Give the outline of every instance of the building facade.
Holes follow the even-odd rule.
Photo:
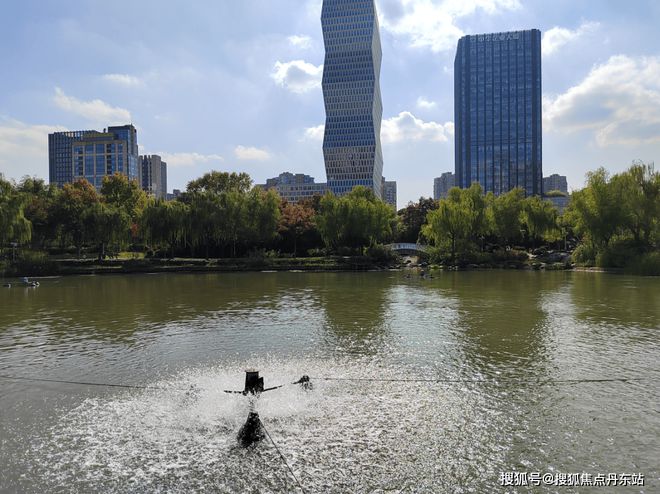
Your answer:
[[[397,185],[396,181],[386,181],[383,176],[382,183],[382,200],[396,209],[397,207]]]
[[[131,180],[135,179],[140,181],[140,174],[138,168],[138,151],[136,130],[133,125],[109,127],[102,132],[92,130],[82,131],[60,132],[49,134],[49,175],[50,183],[54,183],[61,187],[65,184],[84,178],[98,189],[100,188],[104,177],[119,173],[125,175]]]
[[[145,155],[140,157],[141,179],[141,185],[143,190],[148,193],[159,199],[167,199],[167,164],[157,155]]]
[[[326,183],[315,183],[314,178],[308,175],[300,174],[293,174],[289,172],[283,172],[277,177],[267,179],[266,184],[258,185],[266,190],[273,189],[277,191],[281,198],[291,203],[296,203],[303,199],[310,198],[315,195],[323,195],[329,190]]]
[[[546,193],[546,192],[558,190],[565,193],[568,193],[567,181],[567,177],[556,174],[551,175],[543,178],[543,192]]]
[[[72,183],[74,179],[73,176],[73,144],[82,140],[85,136],[97,132],[88,130],[89,131],[76,131],[58,132],[49,134],[48,139],[49,167],[49,182],[61,187],[66,183]]]
[[[545,197],[544,200],[550,201],[558,210],[560,214],[563,214],[570,202],[570,197],[567,193],[565,196],[559,196]]]
[[[444,172],[440,177],[434,178],[433,195],[434,200],[438,200],[447,197],[450,189],[455,186],[455,174],[451,172]]]
[[[335,195],[341,196],[351,191],[358,184],[372,189],[378,198],[382,198],[382,180],[383,162],[380,138],[382,106],[379,81],[382,56],[377,15],[374,0],[323,0],[321,20],[325,47],[325,58],[322,82],[322,87],[326,112],[326,118],[323,150],[328,186]]]
[[[538,29],[531,30],[464,36],[459,41],[454,65],[455,139],[455,163],[456,185],[463,188],[469,187],[473,182],[479,182],[486,192],[491,191],[498,195],[516,187],[522,187],[528,195],[542,195],[541,63],[541,34]]]

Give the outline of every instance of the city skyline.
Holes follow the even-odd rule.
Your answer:
[[[324,115],[321,80],[324,53],[320,21],[321,1],[278,1],[265,4],[254,1],[219,4],[201,2],[184,10],[170,6],[160,8],[148,1],[131,7],[134,16],[118,18],[113,7],[83,1],[75,6],[42,4],[30,1],[9,5],[0,25],[8,41],[0,49],[3,72],[12,75],[0,81],[0,172],[13,179],[26,174],[48,178],[47,134],[57,131],[106,127],[134,122],[140,134],[140,154],[159,154],[168,162],[170,188],[185,188],[186,182],[212,169],[246,171],[256,184],[285,170],[324,177],[322,145]],[[419,0],[377,1],[383,49],[382,83],[383,113],[382,134],[385,176],[398,182],[399,206],[432,194],[433,178],[453,169],[453,57],[461,35],[538,28],[543,36],[544,175],[565,174],[572,189],[583,186],[585,173],[602,165],[613,173],[626,169],[633,159],[656,160],[660,145],[660,61],[654,20],[660,19],[660,7],[652,2],[639,2],[634,10],[613,2],[557,2],[550,12],[539,3],[523,4],[514,0],[494,0],[484,3]]]

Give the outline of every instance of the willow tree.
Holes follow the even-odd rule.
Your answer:
[[[153,247],[156,246],[166,245],[170,252],[170,256],[174,258],[174,250],[175,246],[185,242],[189,235],[189,212],[190,208],[184,203],[177,201],[166,201],[158,199],[150,201],[142,212],[140,223],[141,230],[146,239]]]
[[[487,196],[487,201],[490,205],[491,225],[493,234],[505,244],[509,246],[517,242],[521,236],[521,215],[523,210],[524,194],[524,189],[517,187],[509,191],[496,197],[491,192]]]
[[[91,239],[98,244],[98,258],[101,262],[106,256],[106,249],[108,245],[115,244],[120,247],[126,244],[130,233],[131,219],[126,211],[121,208],[101,202],[97,202],[88,209],[85,214],[85,218],[87,226]]]
[[[550,240],[555,240],[559,234],[558,219],[558,212],[554,205],[549,201],[545,201],[537,196],[532,196],[525,199],[523,203],[521,216],[528,238],[534,245],[538,241],[543,239]]]
[[[449,249],[451,256],[451,260],[455,261],[457,253],[464,253],[474,248],[478,240],[482,238],[488,232],[488,221],[486,203],[481,186],[475,182],[467,189],[460,189],[456,186],[450,190],[447,198],[440,200],[438,209],[428,213],[427,222],[422,229],[423,235],[441,249]]]
[[[29,220],[24,216],[25,198],[18,194],[12,183],[7,181],[0,177],[0,245],[14,242],[20,244],[30,241],[32,232],[32,226]]]
[[[326,194],[320,201],[320,209],[315,218],[316,225],[326,246],[330,248],[343,247],[360,248],[383,241],[391,237],[396,219],[394,210],[388,205],[376,197],[371,189],[361,186],[357,186],[349,193],[341,197],[336,197],[330,193]]]

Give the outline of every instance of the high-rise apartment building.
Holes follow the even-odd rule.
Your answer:
[[[103,177],[119,173],[125,175],[130,179],[141,180],[138,168],[138,151],[136,130],[133,125],[109,127],[102,132],[91,130],[81,131],[59,132],[49,134],[49,180],[61,187],[66,184],[82,178],[87,180],[98,189],[102,184]]]
[[[546,193],[546,192],[558,190],[564,193],[568,193],[567,181],[567,177],[557,174],[553,174],[543,178],[543,192]]]
[[[541,195],[542,189],[541,69],[541,34],[538,29],[531,30],[464,36],[459,40],[455,61],[454,75],[455,127],[455,163],[456,185],[463,188],[469,187],[473,182],[479,182],[485,191],[491,191],[498,195],[516,187],[522,187],[528,195]]]
[[[450,189],[455,186],[455,174],[451,172],[442,173],[440,177],[434,178],[433,196],[434,200],[438,200],[447,197]]]
[[[396,209],[397,205],[397,185],[396,181],[386,181],[383,176],[382,183],[382,200],[386,203],[392,206]]]
[[[382,173],[383,163],[380,138],[382,107],[379,82],[382,55],[379,34],[379,27],[374,0],[323,0],[321,20],[326,54],[322,81],[326,118],[323,148],[328,187],[337,195],[344,195],[359,184],[372,189],[378,198],[382,197]]]
[[[167,199],[167,164],[163,161],[159,155],[145,155],[140,157],[141,179],[142,189],[148,193],[159,199]]]

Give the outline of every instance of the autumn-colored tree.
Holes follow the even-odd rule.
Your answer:
[[[297,257],[297,247],[299,238],[315,227],[313,219],[315,214],[314,209],[306,203],[300,203],[296,204],[282,201],[280,207],[281,215],[278,227],[278,230],[282,236],[292,241],[293,245],[293,255]]]

